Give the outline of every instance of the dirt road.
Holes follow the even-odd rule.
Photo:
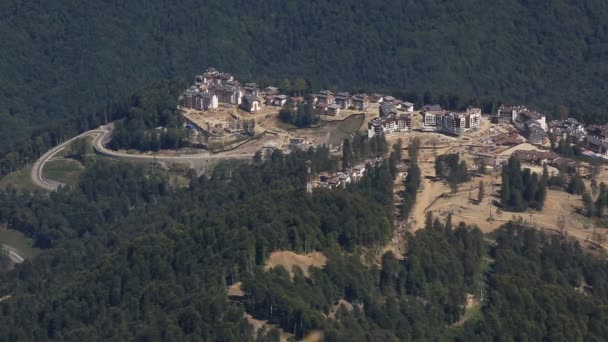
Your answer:
[[[253,157],[254,153],[250,149],[240,148],[230,151],[218,153],[212,153],[207,151],[199,153],[192,154],[170,155],[130,154],[107,149],[105,145],[111,140],[112,126],[109,125],[85,132],[68,140],[56,146],[41,156],[34,164],[31,174],[32,181],[38,186],[49,191],[55,191],[64,184],[54,180],[46,179],[43,174],[43,169],[46,163],[70,144],[76,140],[88,136],[94,136],[93,149],[99,154],[116,159],[130,161],[181,162],[194,162],[192,161],[204,162],[209,160],[228,159],[249,159]]]

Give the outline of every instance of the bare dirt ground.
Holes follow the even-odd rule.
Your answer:
[[[536,151],[541,150],[536,146],[532,145],[528,143],[523,143],[508,149],[502,152],[501,155],[507,157],[511,155],[515,151]]]
[[[253,328],[253,335],[255,336],[261,328],[265,327],[269,330],[275,328],[279,330],[281,335],[280,340],[282,342],[286,342],[290,340],[294,335],[287,333],[280,328],[274,324],[268,324],[268,320],[259,320],[255,318],[249,314],[245,313],[244,316],[248,322]]]
[[[419,165],[422,175],[421,185],[414,208],[408,221],[409,227],[414,230],[422,228],[427,211],[432,211],[434,216],[444,218],[451,212],[454,225],[462,221],[471,225],[477,225],[483,232],[490,232],[510,220],[519,219],[540,229],[546,229],[554,232],[558,231],[558,217],[563,216],[566,222],[566,234],[582,241],[590,239],[593,232],[593,223],[576,211],[582,206],[581,196],[569,194],[560,190],[548,190],[544,208],[540,213],[534,211],[519,213],[501,212],[492,201],[499,201],[500,173],[494,178],[492,174],[474,178],[470,181],[459,185],[458,193],[452,194],[448,185],[441,181],[434,181],[429,178],[435,176],[434,161],[437,155],[449,153],[458,153],[471,168],[475,163],[475,151],[484,147],[481,139],[504,129],[490,124],[489,120],[484,117],[479,131],[468,134],[463,137],[453,137],[435,133],[413,131],[407,134],[396,134],[387,136],[389,143],[394,143],[400,138],[405,148],[413,137],[421,140],[421,148],[419,156]],[[503,157],[507,157],[517,150],[539,150],[536,146],[525,143],[514,147],[496,150]],[[479,180],[483,181],[486,195],[481,203],[477,203]],[[608,167],[604,167],[598,177],[598,183],[603,181],[608,183]],[[414,112],[413,119],[414,130],[421,126],[421,116]],[[522,166],[540,174],[542,170],[542,166],[525,164]],[[394,251],[401,241],[391,241],[384,249]],[[557,173],[557,169],[549,166],[549,173]],[[585,181],[588,190],[590,186],[589,181]],[[490,211],[493,219],[489,221]],[[408,156],[405,150],[403,156]]]
[[[491,202],[499,201],[500,177],[494,180],[491,175],[487,175],[482,178],[474,178],[469,182],[461,184],[457,193],[446,197],[440,197],[442,193],[450,194],[449,187],[441,182],[431,182],[431,187],[423,191],[420,202],[416,204],[416,228],[422,228],[426,211],[430,210],[434,216],[438,216],[444,219],[451,213],[453,223],[465,222],[466,224],[478,226],[484,232],[489,232],[495,230],[501,225],[511,220],[519,219],[538,228],[556,231],[558,227],[558,217],[564,216],[567,234],[580,240],[590,239],[593,232],[592,225],[588,219],[576,212],[582,205],[580,196],[572,195],[560,190],[548,190],[544,208],[541,212],[531,211],[520,213],[516,213],[501,211]],[[477,205],[478,184],[481,179],[484,183],[484,187],[487,194],[482,202]],[[489,220],[490,212],[494,220]],[[494,183],[494,191],[492,191],[492,183]]]
[[[242,289],[242,282],[237,282],[227,288],[227,295],[229,296],[233,296],[240,297],[244,296],[244,293]]]
[[[277,266],[283,266],[293,277],[293,267],[298,266],[303,272],[305,276],[308,276],[310,267],[316,267],[321,268],[325,266],[327,258],[322,253],[318,252],[309,253],[304,255],[295,253],[290,251],[274,251],[269,257],[264,268],[267,270],[271,269]]]
[[[327,316],[329,318],[335,318],[337,312],[340,308],[342,306],[349,312],[353,310],[354,308],[353,304],[344,299],[340,299],[336,302],[338,303],[333,304]]]

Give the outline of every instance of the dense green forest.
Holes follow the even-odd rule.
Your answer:
[[[138,340],[184,340],[251,341],[255,335],[243,316],[244,311],[259,319],[266,319],[299,338],[314,330],[322,330],[327,341],[410,340],[495,340],[499,336],[516,339],[600,339],[607,336],[607,262],[584,253],[578,244],[511,223],[501,230],[491,245],[477,228],[427,215],[424,228],[406,236],[407,248],[403,261],[390,253],[383,255],[379,264],[363,263],[359,254],[385,245],[392,233],[394,166],[401,158],[401,147],[395,146],[387,160],[371,165],[364,179],[343,189],[316,189],[311,197],[305,193],[306,161],[311,160],[313,172],[338,169],[325,146],[284,156],[278,149],[265,160],[257,155],[252,165],[219,165],[210,177],[188,174],[191,183],[185,188],[171,188],[162,169],[101,160],[89,162],[77,186],[49,194],[22,193],[10,188],[0,194],[0,221],[32,238],[42,253],[0,276],[0,296],[12,295],[0,303],[0,340]],[[292,279],[282,267],[264,272],[262,265],[273,250],[323,251],[328,258],[325,268],[311,270],[309,278],[296,268]],[[477,296],[483,289],[485,293],[480,315],[464,320],[467,296]],[[371,157],[386,146],[386,141],[353,141],[353,148]],[[246,297],[229,302],[225,289],[241,280]],[[271,329],[258,332],[259,341],[277,341],[278,331]],[[415,168],[418,150],[415,142],[407,148]],[[415,178],[405,182],[415,195]],[[353,307],[334,306],[341,299]]]
[[[177,111],[177,98],[181,91],[183,84],[179,82],[161,82],[146,88],[133,96],[131,104],[126,110],[126,118],[115,123],[115,129],[109,146],[114,149],[129,148],[157,151],[161,149],[176,149],[187,144],[188,131],[184,127],[183,117]]]
[[[0,291],[14,296],[1,304],[3,321],[0,334],[6,340],[61,339],[212,340],[243,341],[252,339],[252,331],[242,318],[243,309],[260,319],[267,319],[299,337],[312,330],[322,329],[328,341],[439,339],[486,340],[501,336],[538,339],[560,336],[590,339],[606,336],[606,263],[583,253],[579,245],[511,224],[498,234],[496,245],[488,248],[480,231],[462,224],[454,227],[449,219],[444,223],[428,215],[424,229],[409,237],[407,256],[402,262],[389,253],[383,256],[381,265],[370,267],[345,252],[357,245],[373,245],[388,238],[387,205],[365,197],[364,205],[356,204],[369,189],[391,190],[380,185],[382,177],[390,178],[387,166],[379,166],[359,185],[342,190],[315,192],[311,200],[304,195],[302,165],[305,159],[323,160],[324,150],[285,158],[277,154],[268,162],[227,173],[220,168],[212,178],[193,178],[187,190],[166,189],[162,174],[124,164],[100,162],[88,170],[77,188],[60,192],[49,199],[30,194],[2,193],[0,204],[2,219],[31,236],[46,250],[39,257],[2,276]],[[259,267],[268,253],[277,247],[303,251],[306,246],[326,251],[329,261],[324,269],[313,269],[309,279],[296,270],[293,279],[280,267],[266,273]],[[466,294],[478,294],[483,286],[488,291],[480,320],[454,326],[463,316]],[[244,281],[245,305],[229,304],[223,288],[238,280]],[[324,318],[339,298],[354,304],[354,309],[338,308],[332,320]],[[484,258],[493,260],[484,282]],[[272,201],[279,196],[291,196],[292,201]],[[580,295],[575,288],[590,292]]]
[[[500,194],[501,204],[504,209],[519,212],[529,209],[542,210],[546,197],[548,184],[550,180],[546,167],[541,176],[527,168],[522,169],[521,163],[517,158],[512,156],[507,163],[502,169],[502,180]]]
[[[290,99],[286,104],[279,112],[278,117],[280,120],[286,123],[291,124],[297,127],[309,127],[314,124],[318,123],[319,119],[319,115],[315,113],[313,103],[311,97],[307,96],[304,103],[296,107],[294,103]]]
[[[85,116],[64,119],[56,122],[47,128],[35,132],[30,139],[0,150],[0,177],[12,172],[33,161],[52,147],[78,134],[90,129],[96,128],[100,125],[114,122],[116,127],[113,135],[112,148],[138,148],[144,150],[152,150],[162,147],[179,147],[183,145],[187,132],[182,129],[181,118],[175,115],[176,97],[188,83],[178,81],[163,81],[153,83],[129,96],[125,96],[113,103]],[[165,126],[168,130],[154,131],[158,126]]]
[[[306,78],[315,90],[321,87],[338,87],[345,90],[388,91],[415,101],[449,102],[462,105],[474,97],[492,97],[513,103],[527,103],[551,111],[561,104],[580,117],[605,121],[608,63],[608,7],[603,0],[572,1],[560,0],[534,2],[518,0],[483,1],[395,0],[379,2],[346,0],[305,2],[274,0],[253,5],[246,1],[131,1],[122,3],[74,0],[35,2],[8,0],[0,3],[0,82],[0,135],[3,148],[66,117],[85,116],[154,81],[162,79],[188,79],[209,65],[230,71],[243,80],[271,81],[284,88],[297,78]]]
[[[301,338],[302,332],[319,329],[324,331],[326,341],[372,341],[381,340],[400,341],[414,339],[433,340],[446,333],[444,326],[457,322],[462,315],[466,293],[476,292],[480,283],[479,273],[485,252],[483,236],[479,230],[468,228],[463,224],[454,228],[449,221],[445,225],[431,218],[426,229],[418,231],[415,236],[409,236],[409,249],[404,261],[398,260],[390,252],[384,255],[380,266],[366,267],[357,256],[348,256],[329,251],[329,261],[326,268],[314,270],[310,279],[306,279],[301,272],[296,272],[292,281],[285,269],[280,268],[269,272],[259,271],[245,279],[245,290],[249,298],[245,307],[257,316],[268,319]],[[356,308],[350,311],[343,307],[338,310],[336,320],[328,320],[323,317],[339,298],[355,304]]]
[[[9,190],[0,194],[0,221],[34,239],[36,246],[46,250],[39,257],[2,276],[0,292],[13,294],[14,300],[2,302],[3,324],[0,328],[0,336],[6,340],[59,339],[77,340],[146,338],[176,340],[188,337],[194,340],[242,340],[249,334],[239,309],[227,306],[224,290],[229,278],[234,281],[261,265],[270,252],[277,249],[322,249],[340,245],[346,252],[358,246],[372,246],[384,243],[391,233],[391,204],[392,178],[387,164],[378,165],[356,186],[334,191],[320,190],[311,198],[305,195],[306,160],[312,160],[314,170],[320,171],[330,163],[328,149],[322,148],[285,156],[277,150],[267,162],[235,168],[219,167],[211,178],[192,178],[188,190],[170,189],[162,173],[126,164],[100,161],[89,166],[76,188],[62,190],[49,196]]]
[[[208,175],[186,174],[187,187],[170,187],[169,176],[162,168],[91,158],[77,184],[51,193],[23,192],[9,186],[0,192],[0,225],[23,232],[42,252],[9,270],[7,256],[0,250],[0,341],[279,341],[277,329],[253,331],[243,314],[269,321],[298,339],[319,329],[327,341],[402,341],[425,340],[488,341],[604,341],[608,335],[608,267],[605,255],[590,255],[579,243],[556,234],[550,236],[517,222],[509,222],[487,236],[476,227],[427,213],[423,228],[407,233],[404,258],[390,253],[369,258],[393,237],[394,220],[409,218],[422,180],[418,159],[420,141],[412,139],[403,158],[401,142],[391,147],[384,138],[358,135],[344,141],[341,165],[325,146],[285,155],[278,149],[268,155],[257,153],[250,164],[221,163]],[[196,73],[211,65],[234,74],[239,80],[278,85],[286,93],[332,88],[355,92],[388,92],[417,104],[438,103],[449,109],[476,104],[488,111],[501,102],[529,104],[549,113],[568,112],[589,122],[607,121],[608,61],[608,3],[600,0],[579,1],[467,0],[314,1],[274,0],[257,3],[237,0],[217,1],[25,1],[9,0],[0,2],[0,162],[0,177],[30,163],[52,146],[100,124],[117,123],[112,147],[151,150],[183,146],[187,133],[175,112],[177,96]],[[556,177],[522,170],[519,161],[511,158],[502,173],[501,203],[507,211],[542,210],[548,185],[582,195],[582,211],[588,216],[606,217],[608,188],[603,182],[590,190],[599,193],[595,202],[576,171],[562,170]],[[339,170],[388,154],[370,164],[362,180],[339,189],[315,189],[312,195],[306,193],[307,160],[313,173]],[[328,260],[324,268],[264,270],[266,258],[275,250],[322,251]],[[438,157],[437,175],[457,183],[469,176],[456,155]],[[309,105],[282,111],[282,120],[297,126],[309,126],[318,120]],[[393,194],[399,162],[407,158],[404,192]],[[244,297],[228,300],[226,287],[242,281]],[[579,151],[553,141],[552,148],[561,154],[577,157]]]
[[[471,177],[468,173],[468,168],[465,160],[460,160],[459,154],[456,153],[452,154],[438,155],[435,160],[435,171],[436,177],[447,180],[453,192],[456,192],[458,184],[468,181]]]
[[[483,317],[480,321],[465,325],[459,340],[464,341],[526,341],[604,341],[608,335],[608,268],[604,257],[600,258],[586,254],[578,243],[566,240],[560,236],[543,234],[535,230],[523,228],[518,223],[510,223],[497,232],[496,244],[490,252],[494,262],[486,282],[488,286],[487,303],[483,309]]]

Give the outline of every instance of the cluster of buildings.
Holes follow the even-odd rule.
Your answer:
[[[358,94],[352,95],[347,92],[342,92],[334,93],[329,90],[322,90],[315,94],[314,94],[312,99],[314,104],[316,113],[320,115],[338,115],[342,109],[349,109],[365,111],[369,108],[370,102],[370,97],[365,94]]]
[[[578,143],[582,141],[587,135],[587,131],[583,125],[579,123],[575,118],[569,118],[565,120],[554,120],[549,122],[547,131],[553,134],[557,142],[558,142],[569,137],[572,143]],[[594,131],[593,127],[589,127],[591,131]]]
[[[413,104],[406,102],[405,103],[390,96],[381,98],[380,103],[379,112],[380,116],[372,120],[368,123],[368,137],[371,138],[377,135],[398,132],[409,132],[412,128],[412,120]]]
[[[344,171],[334,173],[324,172],[318,174],[318,179],[312,182],[312,186],[315,187],[326,188],[331,189],[342,188],[349,184],[354,182],[358,182],[365,174],[367,168],[365,164],[358,164],[353,167],[348,169]]]
[[[246,83],[243,85],[230,74],[224,72],[220,72],[215,69],[210,67],[202,74],[196,76],[192,85],[180,95],[179,100],[180,107],[204,111],[208,111],[212,112],[217,110],[220,103],[237,106],[243,110],[253,113],[259,110],[263,103],[267,105],[283,106],[287,101],[287,96],[279,93],[277,87],[268,87],[264,89],[260,89],[256,83]]]
[[[523,138],[517,131],[511,129],[507,132],[495,134],[481,139],[483,144],[487,145],[498,146],[515,146],[525,142]]]
[[[547,138],[546,129],[547,131],[546,116],[523,106],[509,106],[501,105],[495,114],[494,121],[499,124],[511,124],[518,130],[520,134],[526,138],[529,143],[536,144],[543,144]]]
[[[573,118],[569,118],[565,120],[554,120],[549,122],[547,126],[547,131],[552,133],[558,143],[564,139],[569,139],[569,143],[585,147],[587,149],[604,157],[608,157],[608,125],[600,125],[594,124],[584,125]]]
[[[347,92],[339,92],[335,93],[329,90],[322,90],[312,96],[316,112],[321,115],[338,115],[340,110],[347,109],[362,111],[367,111],[371,103],[379,103],[383,105],[387,104],[392,106],[396,109],[401,109],[407,112],[413,112],[414,108],[414,104],[397,99],[391,96],[386,96],[379,94],[374,94],[370,96],[364,93],[352,95]]]
[[[438,132],[456,135],[461,135],[465,133],[479,129],[481,122],[481,109],[474,107],[468,107],[465,112],[458,113],[445,111],[440,105],[428,105],[423,107],[422,116],[423,114],[423,131],[432,132]]]

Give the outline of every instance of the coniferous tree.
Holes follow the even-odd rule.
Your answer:
[[[585,190],[585,185],[579,173],[577,172],[571,177],[566,189],[570,194],[582,194]]]
[[[342,160],[342,169],[344,170],[352,166],[352,150],[350,141],[347,137],[347,139],[344,139],[342,146],[343,157]]]
[[[588,191],[585,191],[582,196],[583,207],[583,211],[585,216],[590,217],[593,215],[594,209],[593,201],[591,196]]]
[[[484,185],[483,181],[481,181],[479,182],[478,193],[478,203],[481,203],[483,201],[485,193],[484,192]]]
[[[521,170],[521,164],[515,157],[511,157],[508,162],[503,168],[502,175],[501,198],[501,203],[506,209],[516,211],[523,211],[529,208],[537,210],[542,210],[546,194],[546,186],[542,178],[540,180],[536,173],[531,173],[529,169]]]

